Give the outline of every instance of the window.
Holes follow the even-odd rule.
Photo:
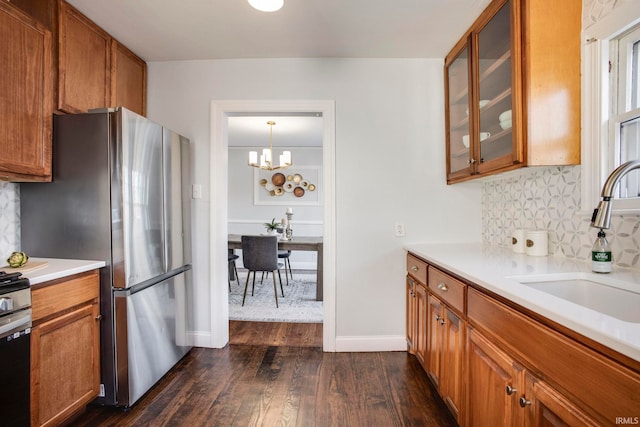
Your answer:
[[[591,213],[599,201],[603,184],[609,174],[619,165],[629,160],[640,159],[640,11],[635,0],[583,2],[583,9],[582,94],[582,208],[584,213]],[[613,207],[613,214],[640,214],[640,171],[635,170],[628,174],[617,187]]]
[[[609,171],[626,161],[640,159],[640,98],[639,93],[640,71],[640,24],[611,41],[610,50],[611,112],[609,123],[609,136],[608,140],[610,156]],[[636,170],[624,177],[620,182],[616,191],[615,197],[621,199],[636,198],[640,197],[640,171]]]

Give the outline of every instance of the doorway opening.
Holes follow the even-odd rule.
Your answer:
[[[228,232],[234,243],[243,235],[266,235],[274,225],[281,249],[279,255],[280,270],[278,275],[259,274],[257,280],[247,282],[248,274],[244,267],[242,249],[229,249],[232,254],[241,257],[234,261],[236,269],[230,268],[230,278],[233,279],[237,270],[239,280],[229,280],[229,320],[262,322],[323,323],[322,290],[317,288],[324,283],[318,283],[319,271],[317,245],[313,243],[305,244],[310,240],[321,242],[323,233],[323,117],[319,112],[277,113],[254,112],[229,114],[227,119],[228,153]],[[273,145],[274,164],[278,165],[277,154],[289,152],[293,161],[291,166],[283,169],[267,170],[248,166],[250,151],[259,153]]]
[[[322,212],[319,225],[315,219],[306,224],[301,219],[293,233],[304,233],[304,227],[321,226],[322,250],[321,260],[323,292],[322,311],[323,324],[322,331],[324,351],[335,351],[335,237],[336,233],[335,182],[335,106],[333,101],[255,101],[239,100],[234,101],[212,101],[211,195],[211,257],[210,264],[212,281],[211,294],[211,325],[213,346],[224,346],[229,340],[229,315],[228,266],[225,256],[228,252],[230,226],[257,226],[257,218],[244,219],[250,224],[240,224],[245,220],[236,218],[229,211],[231,194],[229,185],[231,162],[231,152],[229,140],[230,119],[238,117],[260,117],[264,122],[267,116],[276,118],[288,116],[309,117],[322,117],[321,165],[317,166],[318,174],[319,205]],[[264,188],[254,186],[254,201],[263,202],[271,197]],[[278,208],[284,215],[288,206],[294,210],[294,225],[296,209],[301,216],[304,204],[290,206],[283,205]],[[278,132],[274,129],[274,146],[278,146]],[[305,259],[298,261],[304,272]],[[271,217],[265,218],[264,222],[271,221],[274,214],[270,213]],[[265,146],[266,139],[256,146]],[[230,219],[240,221],[230,225]],[[248,170],[247,161],[241,166]],[[316,202],[311,196],[307,201]],[[235,286],[244,288],[244,284]],[[249,150],[244,150],[247,157]],[[295,156],[292,163],[296,165]],[[261,194],[255,190],[265,191]],[[306,154],[302,151],[301,158]]]

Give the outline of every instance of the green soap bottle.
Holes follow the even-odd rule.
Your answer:
[[[611,249],[605,233],[601,228],[592,249],[592,271],[598,273],[608,273],[612,271],[612,256]]]

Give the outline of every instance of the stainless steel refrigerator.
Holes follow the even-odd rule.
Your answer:
[[[189,140],[123,107],[80,114],[54,116],[53,141],[53,183],[20,184],[22,250],[31,256],[104,260],[107,264],[101,274],[101,395],[97,403],[127,407],[132,405],[190,350],[186,334],[189,317],[187,298],[191,295],[190,216],[190,153]]]

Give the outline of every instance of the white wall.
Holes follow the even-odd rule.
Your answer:
[[[211,333],[209,295],[211,286],[226,287],[226,283],[210,283],[209,260],[209,212],[221,206],[214,206],[208,198],[210,163],[210,100],[241,99],[289,100],[293,99],[334,100],[336,108],[336,187],[335,202],[337,211],[336,338],[374,341],[381,337],[402,338],[405,332],[405,298],[404,293],[405,243],[423,241],[481,241],[480,186],[473,183],[447,186],[445,180],[443,77],[442,59],[265,59],[261,60],[222,60],[149,63],[148,112],[149,117],[191,138],[194,145],[194,181],[203,185],[203,199],[194,201],[194,252],[196,336],[205,337]],[[395,222],[405,223],[407,234],[403,239],[394,236]],[[221,158],[217,164],[225,164],[229,159]]]

